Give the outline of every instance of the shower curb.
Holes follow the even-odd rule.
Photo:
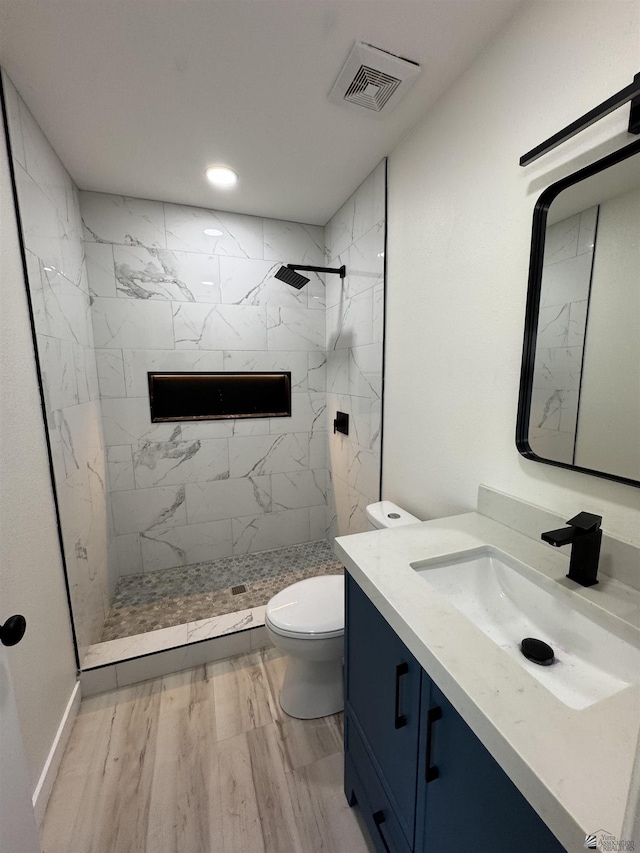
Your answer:
[[[82,698],[176,672],[262,648],[271,645],[264,626],[264,616],[265,606],[260,606],[251,610],[209,619],[100,644],[90,647],[87,657],[93,664],[83,667],[80,675]],[[128,656],[123,656],[116,648],[107,649],[101,647],[120,646],[124,643],[129,647]],[[180,643],[179,634],[184,635],[184,641]],[[217,626],[219,633],[212,635]],[[209,636],[202,636],[207,631]]]

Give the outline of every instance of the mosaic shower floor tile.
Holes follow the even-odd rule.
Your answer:
[[[344,569],[326,540],[322,540],[258,553],[225,558],[171,569],[124,577],[119,580],[112,605],[104,625],[101,642],[108,641],[265,605],[275,593],[296,581],[319,575],[340,573]],[[233,593],[231,588],[245,586],[245,591]]]

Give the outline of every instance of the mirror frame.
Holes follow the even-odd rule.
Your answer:
[[[519,453],[527,459],[612,480],[640,488],[640,481],[609,473],[540,457],[531,449],[528,436],[537,336],[547,218],[549,208],[554,199],[564,190],[635,155],[640,154],[640,139],[549,186],[539,197],[534,207],[527,297],[516,431],[516,446]]]

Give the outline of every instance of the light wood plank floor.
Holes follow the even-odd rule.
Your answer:
[[[285,659],[276,649],[268,649],[92,697],[83,702],[54,787],[42,827],[43,853],[330,853],[367,853],[371,849],[363,837],[356,811],[349,808],[343,793],[342,714],[308,722],[292,719],[282,712],[277,699],[284,674]]]

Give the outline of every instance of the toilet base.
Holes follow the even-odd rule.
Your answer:
[[[341,658],[331,660],[311,661],[297,657],[288,656],[287,665],[283,686],[280,695],[280,706],[287,715],[300,719],[313,719],[338,713],[344,709],[343,669]]]

